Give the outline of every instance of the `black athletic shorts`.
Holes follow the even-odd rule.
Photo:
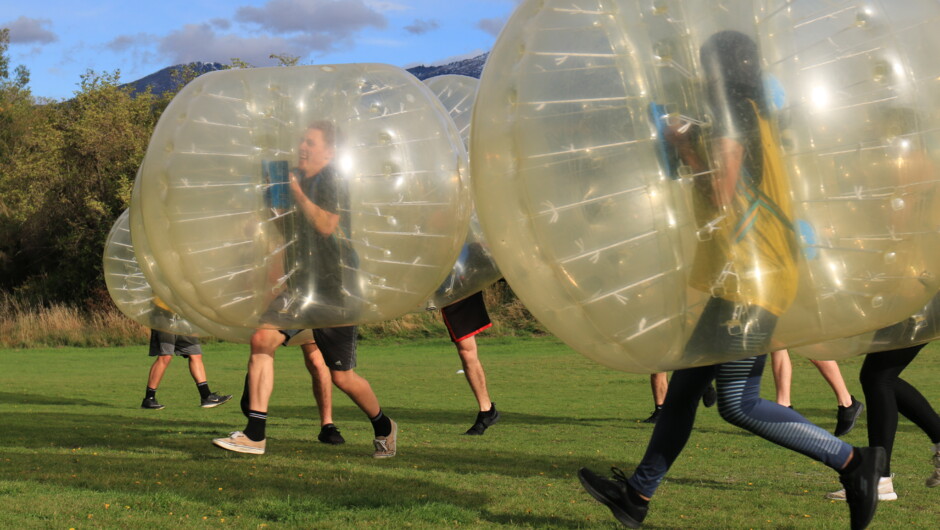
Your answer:
[[[441,309],[442,318],[449,331],[450,337],[453,342],[458,342],[474,335],[492,326],[491,322],[484,303],[482,291],[449,305]]]
[[[174,334],[152,329],[150,343],[149,356],[172,355],[179,355],[185,357],[192,355],[201,355],[202,351],[197,338]]]
[[[340,371],[348,371],[356,367],[357,335],[357,326],[345,326],[343,327],[312,329],[314,340],[322,354],[327,365],[331,370]],[[285,337],[283,345],[287,344],[295,335],[299,334],[302,330],[297,329],[293,330],[279,330]]]

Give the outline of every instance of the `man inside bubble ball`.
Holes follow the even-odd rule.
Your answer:
[[[684,350],[691,365],[706,358],[709,352],[736,351],[751,358],[675,371],[643,459],[630,477],[614,466],[612,479],[605,478],[586,468],[579,469],[579,479],[589,494],[608,507],[622,524],[638,529],[647,514],[649,501],[688,440],[693,426],[698,402],[709,383],[715,380],[721,417],[772,442],[820,461],[838,472],[845,488],[853,530],[864,528],[871,522],[878,502],[877,485],[886,461],[882,447],[855,448],[805,419],[798,412],[759,397],[761,378],[767,352],[774,349],[770,339],[778,318],[794,300],[797,286],[796,240],[790,219],[787,181],[764,90],[758,48],[750,37],[735,31],[723,31],[711,36],[700,50],[707,100],[715,129],[708,132],[708,149],[696,149],[695,130],[689,123],[676,123],[664,136],[696,177],[694,199],[698,226],[706,226],[711,219],[718,230],[700,239],[690,280],[692,287],[712,294]]]
[[[355,252],[348,243],[349,225],[349,199],[345,184],[332,165],[338,143],[338,130],[331,121],[315,121],[304,131],[298,150],[298,165],[290,172],[289,189],[297,212],[284,218],[297,218],[291,223],[285,223],[285,235],[294,250],[288,254],[286,268],[290,275],[286,289],[275,298],[260,319],[273,326],[256,330],[250,340],[251,351],[241,409],[248,419],[246,429],[212,441],[217,447],[241,453],[264,454],[266,444],[265,430],[269,400],[273,389],[275,350],[302,331],[298,329],[279,330],[273,327],[299,318],[307,322],[328,321],[337,314],[353,310],[347,270],[355,267]],[[358,326],[327,327],[312,329],[314,340],[302,345],[305,357],[320,355],[328,366],[332,382],[352,399],[371,421],[375,436],[373,458],[391,458],[397,454],[397,424],[383,413],[378,400],[367,380],[355,373]]]

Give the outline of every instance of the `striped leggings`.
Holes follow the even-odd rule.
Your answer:
[[[629,484],[643,496],[651,497],[690,437],[700,398],[710,382],[715,379],[720,416],[727,421],[776,444],[803,454],[837,470],[844,466],[852,451],[852,447],[806,419],[794,410],[760,398],[760,386],[766,355],[759,355],[740,360],[709,366],[678,370],[672,375],[661,415],[656,424],[645,455],[629,480]]]

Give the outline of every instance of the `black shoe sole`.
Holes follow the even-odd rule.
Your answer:
[[[475,423],[472,427],[465,432],[464,435],[479,436],[484,434],[487,428],[495,424],[499,421],[501,416],[499,411],[497,410],[494,416],[490,419]]]
[[[200,404],[201,408],[213,408],[222,404],[226,403],[232,399],[232,396],[228,396],[226,399],[217,402],[205,403]]]
[[[621,508],[612,502],[605,496],[591,485],[583,475],[584,467],[578,473],[579,480],[584,489],[596,500],[609,508],[616,519],[629,528],[641,528],[641,522],[637,521]]]

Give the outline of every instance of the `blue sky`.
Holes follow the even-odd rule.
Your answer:
[[[123,0],[48,0],[42,1],[0,0],[0,27],[10,28],[10,66],[25,65],[31,72],[30,88],[35,96],[56,99],[70,98],[78,88],[81,74],[90,69],[101,73],[120,70],[122,82],[132,81],[170,65],[193,61],[215,61],[226,63],[236,57],[259,67],[274,64],[269,54],[299,55],[301,64],[326,64],[364,62],[386,63],[404,67],[439,64],[455,59],[475,56],[491,48],[500,29],[521,0],[161,0],[142,2]]]

